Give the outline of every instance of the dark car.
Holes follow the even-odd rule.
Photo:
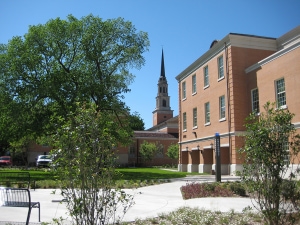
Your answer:
[[[0,159],[0,166],[12,166],[12,160],[10,156],[1,156]]]
[[[50,167],[51,163],[52,163],[52,159],[53,159],[51,155],[39,155],[36,162],[36,166],[39,167]]]

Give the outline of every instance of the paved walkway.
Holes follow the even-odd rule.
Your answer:
[[[175,210],[183,206],[196,207],[211,210],[228,211],[232,209],[238,212],[242,212],[243,209],[248,206],[253,206],[249,198],[202,198],[186,200],[183,200],[180,191],[180,187],[191,182],[211,182],[215,180],[215,177],[210,175],[206,176],[200,175],[202,176],[189,176],[185,178],[174,179],[169,183],[167,183],[139,188],[134,190],[126,190],[127,193],[133,194],[135,203],[126,214],[123,221],[133,221],[138,218],[141,219],[155,217],[162,213],[167,213]],[[53,218],[67,218],[67,211],[64,203],[58,202],[63,198],[60,194],[60,190],[48,189],[38,189],[31,191],[32,201],[39,201],[41,205],[41,222],[51,222]],[[27,212],[26,208],[16,208],[0,207],[0,221],[10,221],[10,224],[19,224],[14,222],[26,220]],[[38,222],[38,210],[33,208],[31,215],[30,222]],[[238,177],[228,176],[222,176],[222,181],[231,181],[238,180]],[[0,222],[0,225],[6,223]]]

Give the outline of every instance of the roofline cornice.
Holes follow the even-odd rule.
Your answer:
[[[249,67],[245,69],[245,72],[246,74],[252,71],[259,69],[264,65],[286,54],[300,47],[300,38],[299,41],[296,43],[292,45],[282,49],[281,50],[276,52],[268,57]]]
[[[204,65],[213,58],[215,57],[223,51],[228,47],[231,46],[245,48],[262,49],[264,50],[277,51],[277,47],[276,38],[266,37],[251,35],[232,33],[230,33],[217,43],[210,49],[179,74],[176,78],[178,82],[180,82],[193,73],[198,69]]]
[[[186,78],[188,76],[202,66],[225,49],[225,44],[226,46],[226,47],[230,45],[229,41],[230,43],[229,35],[227,35],[220,41],[214,45],[214,46],[201,56],[189,66],[178,75],[176,76],[176,80],[179,82]]]

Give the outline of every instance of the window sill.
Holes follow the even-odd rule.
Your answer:
[[[198,128],[198,126],[194,126],[192,129],[194,130]]]
[[[210,87],[210,85],[208,85],[206,86],[203,87],[204,90]]]
[[[277,108],[278,109],[287,109],[288,108],[287,105],[283,105]]]
[[[185,129],[181,132],[187,132],[187,129]]]
[[[184,98],[180,101],[184,101],[188,98]]]
[[[221,122],[226,121],[226,118],[222,118],[218,121]]]
[[[220,78],[219,77],[217,81],[219,82],[225,79],[225,76],[224,76]]]
[[[192,96],[196,95],[197,93],[198,92],[194,92],[193,94],[192,92]]]
[[[210,126],[212,124],[209,122],[207,123],[205,123],[204,126]]]

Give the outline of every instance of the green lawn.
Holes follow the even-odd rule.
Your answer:
[[[118,168],[117,170],[120,174],[120,176],[116,179],[121,180],[154,180],[165,179],[180,178],[184,177],[188,174],[184,172],[180,172],[173,170],[166,170],[158,168]]]
[[[116,179],[119,180],[156,180],[167,179],[165,180],[176,178],[181,178],[191,174],[192,173],[180,172],[179,172],[175,170],[166,170],[158,168],[119,168],[116,170],[120,173],[119,174]],[[30,172],[31,179],[36,181],[49,180],[57,180],[57,175],[56,177],[55,173],[48,169],[31,169],[27,170],[15,169],[11,169],[1,168],[0,171],[18,172],[22,171],[26,171]]]

